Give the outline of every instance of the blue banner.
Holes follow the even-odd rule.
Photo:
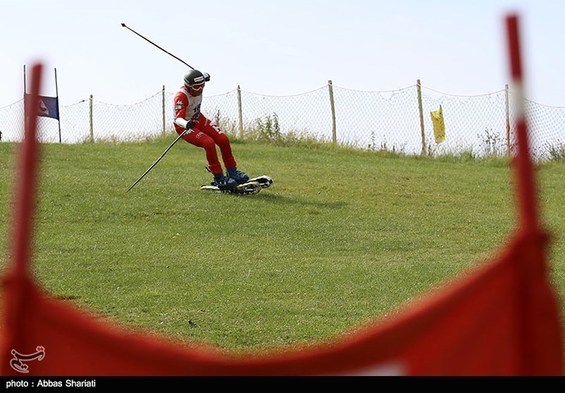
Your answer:
[[[37,116],[53,118],[59,120],[59,112],[58,97],[38,96],[39,100],[37,114]],[[26,93],[26,101],[27,103],[28,96]]]
[[[39,96],[38,116],[47,117],[59,120],[59,114],[58,97]]]

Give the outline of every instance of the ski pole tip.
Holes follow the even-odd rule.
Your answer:
[[[125,23],[122,22],[121,25],[122,27],[126,27]]]

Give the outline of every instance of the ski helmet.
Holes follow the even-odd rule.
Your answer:
[[[196,70],[190,70],[184,77],[184,84],[187,86],[192,86],[196,84],[200,84],[205,82],[210,79],[209,78],[209,76],[207,79],[206,74],[205,74],[200,71]]]

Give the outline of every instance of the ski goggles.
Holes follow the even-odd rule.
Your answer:
[[[202,90],[205,84],[206,83],[197,83],[199,84],[194,84],[190,86],[189,86],[192,90],[197,91],[198,91]]]

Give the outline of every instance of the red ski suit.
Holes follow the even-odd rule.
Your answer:
[[[185,131],[184,125],[188,121],[192,121],[194,126],[181,138],[193,145],[205,149],[208,166],[213,175],[217,175],[222,174],[222,167],[217,154],[216,145],[220,148],[221,155],[226,169],[231,169],[236,167],[236,162],[232,152],[230,142],[227,136],[221,131],[219,127],[203,115],[200,111],[202,99],[202,94],[195,96],[191,95],[187,86],[182,86],[174,97],[174,124],[176,132],[180,135]]]

